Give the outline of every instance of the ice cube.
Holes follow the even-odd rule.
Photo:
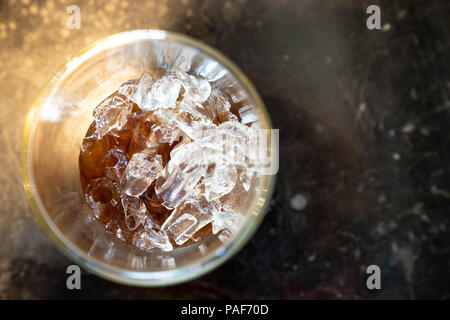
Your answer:
[[[237,120],[237,117],[230,112],[231,105],[229,102],[219,90],[213,89],[210,96],[203,104],[204,109],[205,109],[213,121],[217,119],[219,122],[223,122],[228,121],[224,119],[230,119],[230,121]],[[218,119],[221,118],[222,120]]]
[[[137,120],[132,118],[132,112],[128,118],[127,123],[119,130],[112,130],[105,136],[105,140],[107,149],[118,148],[125,152],[130,142],[133,132],[134,127],[136,126]]]
[[[145,122],[143,123],[139,122],[133,129],[129,147],[129,153],[137,153],[145,151],[150,152],[156,154],[159,147],[159,143],[152,138],[153,131],[152,128],[153,123],[149,122]]]
[[[218,109],[217,112],[217,118],[220,123],[226,122],[229,121],[239,121],[237,116],[232,113],[232,112],[222,109]]]
[[[242,181],[238,180],[235,185],[233,189],[227,194],[221,197],[219,200],[224,211],[239,213],[241,212],[241,209],[248,197],[248,193],[243,186]]]
[[[180,202],[181,202],[192,193],[199,180],[204,176],[206,169],[202,166],[195,166],[184,172],[180,167],[175,167],[171,172],[166,168],[161,176],[156,180],[155,189],[158,196],[163,202],[164,206],[169,209],[173,209],[177,207]]]
[[[223,123],[218,126],[218,130],[219,132],[218,137],[221,137],[222,141],[222,145],[224,146],[223,155],[228,163],[242,166],[246,164],[246,156],[248,155],[250,146],[249,133],[249,128],[241,123],[232,121],[228,121]]]
[[[156,123],[151,126],[152,131],[151,135],[150,140],[153,141],[158,144],[164,143],[168,143],[170,144],[174,143],[174,141],[178,140],[181,134],[181,131],[177,128],[172,127],[174,126],[169,126],[162,124],[156,124]]]
[[[154,122],[157,122],[169,127],[179,130],[181,134],[185,133],[185,128],[187,131],[191,130],[190,127],[194,120],[188,113],[178,108],[173,108],[171,109],[157,109],[152,113],[151,118]]]
[[[177,102],[177,108],[171,109],[161,109],[157,110],[153,113],[152,118],[159,122],[163,123],[167,126],[176,128],[180,130],[183,134],[191,139],[193,138],[194,125],[200,123],[204,123],[208,124],[213,122],[204,116],[195,118],[192,114],[185,110],[180,107],[184,102]]]
[[[134,230],[138,228],[142,224],[148,223],[147,218],[147,210],[145,204],[143,200],[139,198],[127,196],[125,193],[121,198],[121,202],[124,209],[125,217],[125,221],[129,230]]]
[[[219,232],[224,229],[227,229],[233,233],[237,230],[241,222],[242,216],[239,214],[234,212],[222,211],[218,211],[213,214],[212,226],[212,230],[213,234],[217,234]]]
[[[183,133],[191,139],[193,138],[193,124],[196,123],[196,122],[191,115],[187,112],[182,110],[178,110],[174,115],[173,119],[172,120],[173,125],[183,131]]]
[[[136,91],[134,95],[134,99],[133,101],[143,110],[142,106],[145,99],[152,89],[153,84],[157,81],[157,77],[148,73],[143,73],[143,74],[139,80],[136,87]]]
[[[145,229],[136,234],[134,239],[134,243],[139,249],[147,251],[154,248],[157,248],[167,252],[173,250],[173,247],[166,232],[163,230]]]
[[[238,111],[241,119],[241,123],[244,124],[249,124],[254,122],[258,120],[259,118],[258,114],[255,108],[249,105],[241,107]]]
[[[92,210],[96,219],[100,222],[104,224],[108,223],[113,219],[114,215],[119,214],[118,212],[119,208],[116,207],[110,202],[106,203],[104,203],[99,205],[99,206],[92,208]]]
[[[132,197],[140,196],[147,188],[160,174],[163,168],[162,165],[162,158],[160,154],[155,155],[147,152],[134,153],[125,170],[121,183],[126,194]]]
[[[221,164],[217,163],[212,170],[211,169],[208,175],[208,172],[204,181],[205,189],[205,196],[208,201],[211,200],[217,199],[229,193],[234,187],[238,178],[238,174],[235,166],[231,165]]]
[[[104,167],[104,171],[106,176],[113,181],[119,182],[124,171],[128,163],[128,160],[126,155],[121,149],[117,148],[113,148],[108,151],[104,157],[102,161]]]
[[[185,213],[180,216],[171,224],[167,228],[167,230],[177,244],[181,244],[188,240],[193,233],[194,232],[189,232],[190,228],[194,230],[197,223],[197,218],[190,214]],[[185,235],[188,231],[188,233],[185,237]]]
[[[213,215],[220,210],[220,206],[218,202],[212,201],[207,201],[200,193],[196,192],[181,203],[171,214],[164,223],[161,230],[166,230],[171,237],[178,245],[182,245],[188,240],[199,230],[212,221]]]
[[[122,96],[117,94],[113,94],[101,102],[94,110],[93,115],[95,120],[96,128],[94,135],[97,139],[100,139],[109,132],[114,129],[120,130],[127,122],[127,115],[131,113],[133,104],[129,100]]]
[[[186,97],[178,104],[180,109],[186,112],[191,115],[191,116],[197,120],[200,120],[204,122],[212,122],[212,118],[211,117],[201,103],[194,101],[187,97]]]
[[[171,158],[167,165],[168,173],[172,172],[176,168],[180,168],[183,172],[188,172],[195,167],[207,164],[203,158],[202,151],[202,146],[194,141],[188,143],[182,144],[178,147],[173,149],[170,153]]]
[[[201,143],[213,141],[214,138],[217,133],[217,127],[218,126],[213,123],[207,123],[199,121],[197,121],[192,123],[192,139],[199,143]]]
[[[152,110],[161,109],[174,108],[177,100],[179,96],[181,89],[181,82],[174,76],[170,74],[164,76],[160,79],[153,83],[150,91],[143,95],[139,105],[140,108],[144,110]]]
[[[110,203],[114,205],[118,204],[120,198],[118,185],[105,177],[101,177],[93,181],[88,187],[86,191],[86,199],[91,208],[96,208],[103,204]]]
[[[243,186],[246,191],[249,191],[251,185],[252,179],[254,175],[255,171],[254,172],[253,168],[245,167],[243,166],[238,169],[238,172],[240,180],[241,181]]]
[[[222,123],[217,128],[223,133],[227,135],[236,137],[237,138],[239,142],[244,143],[248,141],[249,135],[249,127],[246,126],[238,122],[230,121]]]
[[[196,102],[202,102],[206,100],[210,96],[211,92],[211,87],[208,81],[202,77],[198,77],[188,74],[184,72],[177,72],[176,75],[178,79],[180,79],[182,85],[185,91],[185,97],[188,97],[189,100]]]
[[[129,80],[124,82],[119,86],[118,93],[126,97],[130,100],[134,102],[136,102],[136,94],[138,86],[138,80]]]

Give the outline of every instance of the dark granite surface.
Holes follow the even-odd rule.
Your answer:
[[[377,1],[325,0],[196,1],[192,0],[136,1],[71,1],[1,0],[0,5],[0,213],[0,298],[301,298],[450,298],[450,155],[449,2],[408,0]],[[72,263],[58,252],[33,220],[22,190],[20,168],[20,146],[25,115],[35,96],[56,69],[71,54],[95,40],[119,31],[142,28],[163,29],[185,33],[216,47],[236,62],[255,84],[267,106],[275,128],[280,128],[280,168],[275,192],[268,215],[252,240],[236,256],[212,273],[183,285],[154,289],[134,288],[111,283],[83,271],[82,291],[66,290],[66,266]],[[374,292],[365,288],[366,266],[378,264],[382,272],[382,290]],[[370,3],[381,6],[382,30],[367,30],[365,10]],[[81,30],[68,30],[66,9],[72,3],[81,7],[82,21]]]

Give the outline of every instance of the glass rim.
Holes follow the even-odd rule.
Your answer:
[[[67,62],[60,66],[39,92],[32,104],[26,118],[22,142],[21,163],[23,185],[30,208],[41,227],[56,245],[58,249],[72,261],[100,277],[123,284],[146,287],[166,286],[188,281],[206,274],[222,264],[241,249],[254,233],[264,218],[273,192],[275,181],[275,175],[266,176],[264,187],[266,191],[260,205],[235,235],[233,239],[205,257],[183,267],[157,271],[131,271],[112,266],[93,257],[89,257],[86,253],[77,251],[75,245],[70,242],[50,220],[44,217],[45,208],[40,202],[39,197],[35,195],[33,180],[29,163],[30,152],[29,148],[35,113],[39,110],[43,98],[56,80],[89,59],[93,55],[110,47],[116,47],[120,45],[141,40],[167,40],[185,44],[200,50],[219,62],[232,73],[248,93],[260,115],[263,117],[269,128],[272,128],[270,118],[263,102],[253,85],[244,73],[229,59],[216,49],[200,41],[185,35],[169,31],[146,29],[139,29],[114,34],[101,39],[85,47],[70,57]]]

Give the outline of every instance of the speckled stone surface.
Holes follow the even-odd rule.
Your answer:
[[[314,0],[205,1],[183,0],[137,1],[111,0],[106,1],[6,0],[0,2],[0,161],[0,298],[282,298],[450,298],[450,114],[449,1],[394,0],[390,1]],[[20,148],[26,113],[36,95],[57,68],[72,54],[95,40],[120,31],[143,28],[164,29],[188,34],[219,49],[237,63],[255,84],[266,104],[275,127],[280,129],[280,168],[275,192],[268,215],[256,234],[240,253],[212,273],[184,285],[155,289],[134,288],[111,283],[83,271],[81,291],[66,290],[66,268],[71,262],[59,253],[33,219],[22,189],[20,167]],[[382,290],[374,292],[365,288],[366,266],[379,264],[382,274]],[[370,3],[381,6],[382,31],[366,29],[366,8]],[[66,7],[76,3],[81,9],[81,30],[66,29]]]

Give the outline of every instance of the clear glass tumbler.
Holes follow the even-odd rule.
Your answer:
[[[38,96],[27,118],[23,146],[23,166],[24,185],[30,205],[40,224],[61,250],[77,264],[100,276],[113,281],[138,286],[162,286],[182,282],[199,276],[217,267],[240,249],[251,236],[263,219],[274,184],[274,175],[258,175],[242,211],[245,218],[241,228],[234,234],[211,236],[199,243],[176,249],[171,252],[151,251],[145,252],[125,244],[109,234],[92,217],[91,210],[86,203],[81,189],[78,164],[79,148],[89,125],[92,121],[92,110],[99,102],[117,89],[121,82],[138,77],[145,71],[159,69],[184,71],[207,78],[213,86],[220,89],[233,98],[252,108],[259,118],[263,128],[271,129],[269,117],[262,101],[250,81],[233,63],[216,50],[186,36],[164,31],[148,30],[135,30],[114,35],[99,41],[79,52],[62,67]]]

